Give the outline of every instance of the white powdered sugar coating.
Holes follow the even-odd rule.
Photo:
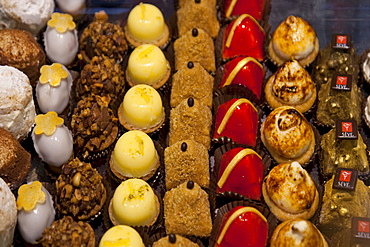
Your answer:
[[[9,66],[0,66],[0,103],[1,101],[0,110],[0,126],[13,134],[18,140],[25,138],[31,129],[36,115],[34,101],[33,102],[32,89],[28,78],[24,73],[17,69]]]
[[[18,28],[23,29],[30,31],[34,34],[36,34],[45,26],[51,15],[54,11],[55,5],[53,0],[0,0],[0,13],[6,14],[9,20],[15,22]]]
[[[4,180],[0,178],[0,242],[2,247],[9,247],[12,245],[15,227],[17,222],[17,213],[15,197]]]

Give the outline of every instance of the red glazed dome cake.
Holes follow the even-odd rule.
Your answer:
[[[230,191],[254,200],[260,200],[262,195],[262,185],[264,174],[264,165],[261,156],[253,150],[248,148],[237,147],[230,150],[223,154],[219,164],[219,168],[217,185],[216,192],[219,193]]]
[[[247,1],[239,0],[228,0],[224,1],[224,14],[226,18],[228,18],[234,16],[239,16],[243,14],[248,14],[254,17],[258,21],[262,20],[264,12],[266,1],[267,0],[251,0]]]
[[[262,64],[258,62],[255,58],[250,57],[246,57],[240,56],[242,57],[237,57],[228,62],[224,66],[224,71],[220,87],[224,87],[230,85],[241,85],[246,87],[252,91],[260,99],[265,73],[265,71]]]
[[[264,47],[265,31],[261,26],[251,15],[243,14],[235,20],[226,26],[224,32],[222,50],[222,58],[226,60],[239,56],[249,56],[253,57],[259,61],[262,61],[264,58]]]
[[[221,227],[218,232],[216,240],[215,247],[231,247],[241,246],[260,247],[264,247],[267,245],[268,233],[269,226],[266,218],[260,211],[253,207],[241,206],[237,206],[233,208],[222,217],[222,222]]]
[[[256,146],[258,125],[259,124],[258,117],[258,111],[256,107],[247,99],[243,98],[234,98],[222,104],[218,107],[217,112],[215,118],[215,126],[213,136],[213,138],[226,137],[231,138],[233,142],[252,146]]]

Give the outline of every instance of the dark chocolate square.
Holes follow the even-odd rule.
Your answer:
[[[334,73],[332,77],[331,85],[331,89],[334,90],[340,90],[347,91],[351,91],[352,87],[353,80],[351,79],[353,78],[351,74],[338,74]]]
[[[370,245],[370,218],[357,217],[353,217],[352,220],[352,237],[352,243],[367,243],[369,247]]]
[[[338,49],[347,50],[351,48],[352,39],[351,35],[347,34],[333,34],[332,37],[331,44],[333,49]]]
[[[354,190],[355,190],[357,182],[358,175],[358,171],[354,169],[338,168],[335,175],[333,185],[332,187],[335,189]]]
[[[338,139],[358,139],[358,126],[356,121],[354,120],[337,120],[336,123],[336,135]]]

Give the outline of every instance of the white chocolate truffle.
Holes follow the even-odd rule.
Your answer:
[[[33,187],[33,189],[27,189],[27,195],[22,195],[20,194],[17,200],[18,212],[18,228],[22,236],[25,241],[32,244],[36,244],[36,241],[42,237],[42,234],[45,228],[49,227],[55,218],[55,210],[53,206],[53,201],[51,196],[49,192],[42,186],[40,182],[36,181],[21,186],[20,189],[25,186],[28,186],[28,188]],[[25,201],[38,199],[40,201],[36,201],[35,205],[31,210],[26,209],[19,203],[22,196]],[[32,190],[33,190],[39,193],[45,193],[41,197],[44,199],[40,200],[40,198],[35,198]],[[38,188],[35,186],[37,184]]]
[[[76,57],[78,51],[79,45],[77,34],[76,24],[73,22],[73,18],[70,14],[52,13],[52,19],[48,21],[46,30],[44,34],[44,39],[45,51],[48,58],[53,62],[60,63],[64,65],[69,65],[73,62]]]
[[[27,137],[28,133],[30,132],[33,125],[36,114],[35,107],[33,99],[32,90],[28,77],[24,73],[17,69],[9,66],[0,66],[0,100],[1,104],[0,111],[0,126],[13,134],[18,140],[22,140]]]
[[[144,244],[142,239],[138,232],[133,228],[129,226],[125,225],[118,225],[112,227],[105,232],[101,239],[99,243],[99,247],[125,246],[128,247],[144,247]]]
[[[71,131],[63,124],[63,119],[57,116],[56,112],[49,112],[46,114],[41,114],[36,117],[36,125],[32,132],[32,138],[34,145],[35,150],[38,154],[42,161],[53,167],[60,167],[68,162],[68,160],[72,157],[73,151],[73,139]],[[50,133],[44,126],[47,125],[54,129]],[[55,121],[59,121],[58,124],[53,125]],[[41,129],[43,127],[46,129]]]
[[[157,197],[152,189],[148,183],[141,179],[129,179],[122,182],[116,189],[113,196],[111,203],[111,217],[118,226],[120,224],[132,226],[148,226],[154,224],[159,214],[159,202]]]
[[[60,114],[65,110],[69,103],[70,99],[70,94],[73,82],[72,76],[68,69],[62,64],[54,63],[52,66],[44,65],[41,69],[41,75],[39,80],[36,86],[36,97],[39,108],[42,113],[46,113],[50,111],[54,111]],[[54,83],[56,79],[60,83]]]
[[[1,221],[0,228],[0,242],[2,247],[8,247],[12,246],[15,228],[17,221],[17,208],[15,198],[13,194],[4,180],[0,176],[0,223]]]
[[[114,173],[118,173],[122,176],[128,178],[142,178],[147,175],[154,171],[159,165],[159,157],[152,139],[145,133],[141,131],[137,130],[133,130],[125,133],[120,137],[116,143],[112,156],[112,161],[111,168]]]
[[[148,129],[157,126],[163,122],[164,116],[164,108],[162,104],[162,100],[160,94],[152,87],[144,84],[140,84],[131,88],[127,91],[125,95],[122,103],[119,109],[119,114],[121,124],[122,122],[122,118],[128,123],[133,126],[133,129]]]
[[[166,58],[162,50],[158,46],[147,44],[136,47],[130,55],[126,71],[127,75],[126,76],[128,81],[130,85],[145,84],[150,85],[155,88],[159,88],[155,85],[164,80],[162,84],[166,81],[169,73],[170,67],[169,63]]]
[[[151,4],[145,3],[140,3],[133,8],[130,12],[128,16],[127,23],[127,29],[129,33],[134,39],[145,42],[148,42],[160,39],[164,35],[166,26],[163,15],[160,9],[155,6]]]
[[[58,6],[62,11],[70,14],[76,16],[74,15],[83,14],[85,11],[85,6],[86,8],[85,0],[56,0]]]

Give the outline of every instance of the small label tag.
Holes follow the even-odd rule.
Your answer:
[[[347,34],[333,34],[332,37],[332,47],[335,49],[343,49],[347,50],[351,48],[351,35]]]
[[[365,243],[363,242],[370,244],[370,218],[354,217],[352,219],[352,242],[355,243]]]
[[[352,75],[346,74],[340,74],[342,75],[337,74],[333,74],[331,85],[331,88],[335,90],[351,91],[352,87]]]
[[[336,123],[336,130],[337,138],[340,139],[358,139],[358,131],[357,122],[354,120],[337,120]]]
[[[336,189],[355,190],[357,182],[358,175],[358,171],[354,169],[337,168],[335,176],[334,181],[332,188]]]

